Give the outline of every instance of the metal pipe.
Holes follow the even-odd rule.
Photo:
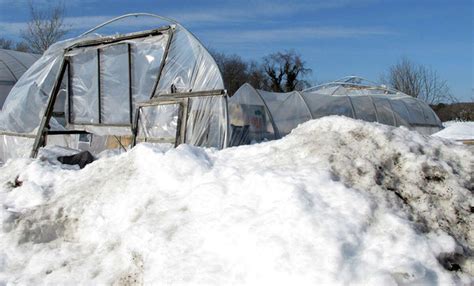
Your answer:
[[[130,17],[137,17],[144,16],[157,18],[177,25],[180,25],[177,21],[171,18],[165,17],[150,13],[129,13],[131,14],[127,14],[120,16],[116,17],[103,23],[98,25],[93,28],[88,30],[80,35],[79,37],[82,37],[95,31],[107,25],[122,19]]]
[[[97,60],[98,86],[98,120],[99,124],[102,123],[102,119],[101,110],[102,110],[101,103],[101,76],[100,78],[101,73],[100,68],[101,68],[100,63],[100,49],[97,49]]]
[[[55,102],[60,89],[62,80],[66,70],[68,63],[64,57],[60,67],[59,73],[56,76],[55,80],[55,84],[48,99],[48,103],[43,117],[40,124],[30,156],[31,158],[35,158],[37,156],[39,148],[45,145],[47,133],[49,128],[49,122],[51,118],[54,107]]]

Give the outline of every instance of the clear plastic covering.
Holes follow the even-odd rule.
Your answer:
[[[11,91],[0,114],[0,134],[36,135],[55,85],[61,84],[54,106],[53,115],[47,127],[54,130],[83,130],[98,136],[130,136],[132,123],[136,107],[155,95],[168,94],[175,92],[207,91],[224,89],[222,77],[214,59],[196,38],[178,23],[153,30],[122,35],[116,34],[111,36],[89,35],[57,43],[48,49],[42,57],[26,72]],[[223,146],[222,135],[226,129],[217,123],[211,122],[218,116],[222,117],[221,113],[216,113],[216,102],[212,99],[197,100],[193,99],[190,105],[192,112],[206,116],[195,119],[206,120],[209,131],[205,136],[200,133],[200,126],[190,125],[191,131],[188,135],[190,141],[207,146]],[[5,142],[2,150],[10,150],[11,143]],[[66,66],[64,74],[59,74],[62,66]],[[225,110],[225,105],[220,101],[221,106],[220,111]],[[212,111],[208,113],[202,112],[207,108]],[[108,144],[98,144],[105,148]]]
[[[262,98],[257,91],[250,84],[244,84],[233,96],[229,98],[228,103],[230,127],[230,146],[235,146],[245,144],[249,144],[253,142],[259,142],[267,140],[273,140],[278,138],[278,134],[274,130],[274,124],[270,118],[270,114]]]
[[[341,115],[349,117],[353,117],[353,112],[350,100],[347,96],[328,96],[319,94],[311,93],[302,93],[308,106],[312,113],[315,119],[330,115]]]
[[[152,92],[158,76],[160,67],[169,36],[167,33],[160,35],[134,40],[133,45],[131,45],[132,67],[132,83],[133,113],[136,109],[137,103],[144,102],[150,99]]]
[[[137,104],[147,101],[150,97],[157,78],[168,36],[166,33],[155,36],[130,40],[128,39],[114,44],[95,46],[84,49],[76,49],[67,54],[70,58],[71,70],[71,118],[70,127],[78,128],[72,124],[88,125],[78,127],[90,132],[101,135],[114,134],[117,129],[115,125],[126,126],[131,124]],[[122,129],[119,134],[124,134]],[[87,122],[82,119],[87,118]]]
[[[130,82],[129,63],[129,57],[128,55],[129,45],[125,44],[117,44],[101,49],[100,58],[100,81],[101,119],[103,123],[108,124],[126,125],[131,124],[131,118],[130,111],[132,108],[130,100]]]
[[[169,143],[175,143],[178,130],[178,121],[181,105],[177,103],[173,104],[165,104],[146,106],[140,108],[139,115],[139,123],[137,131],[137,141]]]
[[[10,92],[0,113],[0,133],[4,132],[36,135],[36,132],[44,113],[46,105],[59,73],[61,65],[64,59],[64,49],[78,42],[97,38],[96,34],[81,38],[76,38],[56,43],[49,48],[21,77]],[[53,118],[51,125],[57,125]]]
[[[271,114],[277,128],[280,137],[284,136],[290,133],[293,128],[297,125],[312,119],[311,112],[304,100],[302,95],[298,92],[280,93],[280,94],[264,91],[258,91],[265,102]]]
[[[221,96],[206,97],[197,97],[189,99],[185,142],[188,144],[207,147],[223,148],[225,144],[227,127],[226,110],[226,100]]]
[[[350,98],[354,107],[356,118],[357,119],[359,119],[370,122],[375,122],[377,121],[377,117],[372,99],[368,96],[353,96]]]
[[[23,75],[11,90],[6,100],[0,113],[0,130],[17,133],[30,134],[34,134],[39,125],[49,96],[54,85],[55,79],[60,67],[62,59],[56,55],[47,53],[36,62]]]
[[[243,85],[229,100],[229,108],[231,139],[231,146],[246,144],[278,138],[287,134],[300,123],[325,116],[332,115],[340,115],[372,122],[377,122],[388,125],[397,126],[405,126],[424,134],[432,134],[441,128],[440,121],[432,109],[425,103],[407,95],[380,87],[364,86],[354,82],[355,86],[331,84],[301,92],[279,93],[257,90],[248,84]],[[272,126],[276,127],[274,132]]]
[[[372,96],[373,101],[375,106],[377,115],[378,115],[378,122],[383,124],[396,126],[395,119],[393,113],[392,108],[389,101],[386,97],[376,96]]]
[[[26,71],[41,55],[27,53],[4,49],[0,49],[0,111],[8,94],[17,81]]]
[[[356,118],[368,121],[377,121],[384,124],[399,126],[405,126],[418,131],[425,134],[431,134],[442,128],[441,122],[429,105],[422,101],[386,86],[377,84],[359,77],[352,76],[306,89],[303,94],[323,95],[333,97],[349,97],[354,107]]]
[[[172,39],[166,60],[157,89],[156,94],[167,94],[171,93],[174,87],[175,92],[191,92],[224,89],[222,77],[218,67],[213,58],[197,39],[189,32],[180,26],[177,26],[173,33]]]
[[[0,162],[5,162],[10,159],[17,158],[24,158],[30,155],[35,138],[33,137],[27,137],[4,135],[0,135]]]
[[[98,95],[99,89],[98,58],[98,51],[90,49],[79,52],[72,56],[70,56],[71,71],[70,78],[71,86],[69,87],[70,93],[71,123],[80,124],[99,123],[99,99]]]

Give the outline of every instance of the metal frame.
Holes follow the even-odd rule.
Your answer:
[[[129,43],[127,43],[128,61],[128,65],[129,83],[129,113],[130,125],[134,124],[133,123],[133,99],[132,80],[132,61],[131,48],[131,44]]]
[[[154,90],[157,87],[166,59],[171,42],[172,34],[174,28],[167,25],[166,27],[149,31],[137,33],[120,37],[112,37],[98,40],[94,40],[84,43],[74,45],[65,50],[70,51],[79,48],[97,46],[97,63],[98,109],[98,123],[79,122],[75,122],[72,117],[72,107],[74,103],[73,100],[71,72],[68,73],[68,107],[69,111],[68,118],[68,124],[75,125],[108,126],[123,126],[130,127],[133,123],[133,86],[132,79],[133,81],[132,64],[132,48],[130,43],[119,43],[125,40],[133,39],[151,36],[161,35],[169,31],[171,35],[167,43],[166,49],[160,64],[160,71],[154,86]],[[128,63],[128,87],[129,97],[128,95],[129,103],[129,125],[103,123],[102,116],[102,100],[101,77],[101,65],[100,63],[102,50],[108,46],[100,47],[100,46],[105,44],[110,45],[115,43],[127,45]],[[153,90],[152,95],[155,94]]]
[[[225,104],[225,115],[226,125],[224,137],[224,141],[222,147],[222,148],[226,148],[229,146],[230,142],[229,129],[230,131],[230,119],[228,105],[228,96],[224,96]]]
[[[58,93],[59,93],[60,88],[63,77],[69,64],[67,58],[64,58],[62,62],[60,67],[59,72],[56,76],[55,80],[55,84],[48,98],[48,103],[43,117],[40,124],[33,146],[30,157],[34,158],[37,156],[39,148],[45,145],[46,141],[47,134],[49,130],[49,121],[50,121]]]
[[[67,76],[67,83],[68,87],[67,98],[68,107],[67,124],[76,125],[88,125],[120,127],[125,125],[107,124],[103,124],[101,110],[102,110],[101,93],[100,52],[101,48],[97,48],[98,94],[98,124],[84,123],[73,122],[72,113],[72,107],[74,103],[72,99],[73,95],[72,86],[72,62],[71,57],[65,55],[67,52],[77,48],[89,47],[115,43],[126,40],[162,34],[166,31],[170,30],[170,25],[162,28],[149,31],[131,34],[119,37],[111,37],[82,42],[71,46],[65,49],[62,63],[58,74],[55,79],[55,83],[53,89],[48,98],[48,103],[43,117],[40,124],[30,156],[34,158],[37,156],[39,148],[45,146],[47,135],[74,134],[80,134],[85,131],[68,130],[66,131],[49,131],[49,124],[60,87],[66,71],[68,71]],[[131,62],[130,43],[128,51],[129,61],[129,99],[132,99],[131,72]],[[130,100],[130,113],[133,108],[132,102]],[[125,126],[130,127],[133,123],[131,119],[130,125]]]
[[[178,23],[172,19],[152,14],[144,13],[135,13],[121,16],[108,21],[95,27],[79,36],[82,37],[94,31],[111,23],[127,17],[150,16],[169,22],[173,25],[168,25],[161,28],[140,32],[123,35],[115,35],[93,39],[85,39],[64,48],[62,56],[62,61],[51,92],[48,96],[46,108],[42,118],[36,135],[0,131],[0,135],[22,136],[35,139],[31,153],[31,157],[36,157],[41,146],[45,146],[48,135],[87,134],[91,134],[83,130],[50,130],[49,123],[54,112],[54,108],[64,77],[67,71],[67,97],[66,101],[67,111],[65,115],[67,127],[82,126],[127,127],[132,128],[132,131],[135,135],[137,131],[137,123],[139,119],[139,107],[133,116],[133,76],[132,71],[133,67],[132,58],[132,47],[128,42],[128,72],[130,121],[130,125],[112,124],[103,124],[102,111],[101,65],[100,60],[102,46],[110,45],[128,40],[153,36],[168,34],[168,41],[160,64],[160,68],[151,97],[154,97],[165,67],[169,51],[171,48],[174,31],[178,28],[189,34],[198,44],[203,53],[209,52],[195,36]],[[97,46],[98,96],[98,123],[86,123],[74,122],[73,113],[73,81],[72,76],[73,72],[72,61],[72,57],[68,56],[68,52],[81,48],[93,48]],[[163,105],[166,100],[174,102],[181,102],[180,127],[180,131],[176,144],[185,141],[188,110],[188,106],[190,98],[204,96],[223,96],[226,102],[225,111],[225,117],[226,125],[229,125],[229,118],[227,102],[227,94],[225,90],[211,90],[213,91],[191,92],[183,94],[174,93],[168,97],[164,96],[160,97],[157,101],[152,100],[147,104],[155,104],[158,102]],[[229,138],[228,133],[228,128],[225,128],[223,147],[227,147]],[[215,64],[215,60],[211,57],[213,63]]]
[[[102,105],[101,92],[102,94],[101,85],[101,67],[100,63],[101,57],[100,59],[101,51],[100,47],[98,50],[97,48],[97,74],[98,96],[98,121],[100,125],[102,122]]]
[[[254,90],[257,94],[261,100],[264,105],[264,109],[265,109],[269,117],[269,119],[271,123],[274,130],[275,135],[275,139],[277,139],[281,138],[280,132],[279,131],[274,120],[272,115],[266,103],[266,102],[258,90],[254,88]]]
[[[185,139],[185,131],[187,122],[188,100],[184,98],[180,98],[172,101],[168,100],[161,101],[156,101],[152,104],[145,104],[137,106],[136,114],[137,114],[133,131],[132,148],[136,145],[137,141],[142,141],[140,137],[138,137],[139,127],[139,123],[141,116],[143,108],[160,106],[163,105],[179,105],[178,114],[178,118],[175,136],[174,143],[175,148],[179,145],[184,143]],[[143,138],[143,142],[162,143],[169,143],[169,142],[155,138],[149,138],[145,136]]]
[[[177,132],[175,142],[175,147],[181,144],[184,144],[186,140],[186,129],[188,121],[189,101],[191,98],[208,97],[223,96],[227,103],[227,94],[226,90],[211,90],[209,91],[203,91],[184,93],[175,93],[169,96],[161,96],[152,98],[148,102],[140,103],[136,109],[134,123],[132,127],[132,148],[136,145],[138,137],[138,131],[141,112],[141,108],[161,105],[174,104],[180,104],[180,111],[178,117],[178,121]],[[227,136],[228,129],[227,127],[223,145],[227,147],[228,134]],[[226,115],[226,125],[228,125],[228,115]],[[145,142],[152,142],[146,139],[145,139]]]
[[[168,41],[167,41],[163,55],[162,61],[161,61],[159,69],[156,80],[154,84],[150,98],[153,98],[156,92],[156,90],[161,79],[162,73],[164,69],[168,55],[173,38],[174,32],[174,27],[170,27],[168,31]]]
[[[367,89],[385,90],[384,95],[391,94],[405,94],[400,91],[390,87],[383,85],[379,85],[374,82],[358,76],[347,76],[340,79],[331,82],[325,83],[319,85],[313,86],[303,90],[303,92],[314,92],[324,87],[337,85],[344,86],[350,86],[359,87]],[[354,81],[365,82],[367,84],[358,83]]]
[[[133,33],[125,34],[125,35],[102,37],[98,39],[87,40],[82,42],[77,43],[70,46],[65,50],[68,51],[78,48],[82,48],[95,46],[102,45],[106,45],[127,40],[142,38],[150,36],[155,36],[160,35],[169,30],[172,27],[168,25],[157,29],[150,30]],[[84,34],[80,36],[84,36]]]
[[[308,105],[306,100],[300,91],[295,91],[299,96],[301,100],[302,100],[306,107],[312,119],[314,119],[314,117],[313,113],[309,107],[309,105]]]

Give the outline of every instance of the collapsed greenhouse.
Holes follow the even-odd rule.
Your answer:
[[[231,98],[227,95],[219,68],[213,58],[196,37],[178,23],[170,19],[150,14],[141,13],[121,16],[90,30],[79,37],[56,43],[23,75],[11,91],[0,114],[0,160],[5,161],[10,158],[31,156],[36,157],[40,148],[45,146],[56,145],[79,150],[86,150],[96,154],[107,149],[121,148],[125,150],[140,142],[180,144],[184,143],[207,147],[222,148],[281,138],[302,122],[328,115],[339,115],[396,126],[404,126],[428,134],[441,129],[441,122],[427,104],[402,93],[382,86],[369,85],[354,77],[312,88],[302,92],[276,93],[257,90],[245,83]],[[170,23],[157,29],[118,35],[104,36],[93,32],[111,23],[132,16],[151,16]]]

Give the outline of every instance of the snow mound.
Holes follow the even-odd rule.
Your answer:
[[[50,159],[8,161],[0,170],[1,229],[0,234],[0,283],[31,284],[46,283],[189,284],[305,285],[327,284],[395,285],[400,284],[468,284],[472,282],[473,215],[472,154],[468,149],[406,130],[334,116],[304,123],[282,140],[218,151],[184,145],[172,149],[141,144],[128,153],[102,158],[80,170],[67,168]]]
[[[432,135],[433,136],[441,137],[446,139],[457,140],[474,140],[474,122],[451,121],[443,123],[446,127],[444,129]]]

